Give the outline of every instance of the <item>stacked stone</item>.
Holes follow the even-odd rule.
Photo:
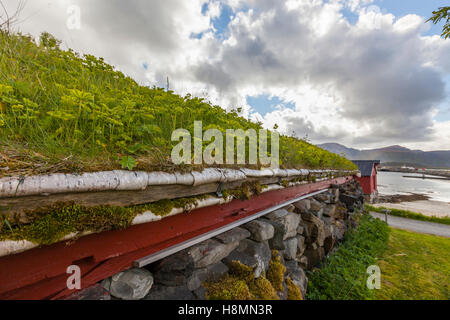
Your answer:
[[[297,210],[301,215],[302,219],[297,233],[305,240],[305,248],[303,253],[299,253],[297,258],[301,267],[308,270],[318,266],[323,259],[332,252],[338,242],[342,241],[348,229],[355,226],[355,222],[352,217],[356,209],[361,211],[364,206],[364,199],[361,187],[357,182],[351,182],[343,186],[334,186],[326,192],[315,196],[313,198],[300,201],[294,204]]]
[[[258,245],[265,249],[261,253],[265,263],[263,270],[268,271],[268,264],[270,260],[272,250],[276,250],[280,252],[281,259],[287,270],[284,278],[290,277],[299,288],[304,296],[306,293],[307,279],[304,271],[300,268],[296,259],[299,249],[302,250],[302,242],[299,238],[297,232],[301,219],[300,215],[296,212],[294,205],[277,210],[260,219],[250,222],[242,227],[246,229],[251,233],[250,241],[252,246]],[[286,283],[283,283],[284,291],[277,293],[282,300],[287,298],[287,288]],[[246,260],[239,257],[237,261],[247,265]],[[255,273],[255,277],[261,275]],[[228,257],[232,259],[236,257]]]
[[[308,280],[305,271],[318,266],[343,238],[347,230],[354,225],[353,214],[356,209],[362,209],[364,204],[363,193],[358,183],[351,182],[343,186],[334,186],[326,192],[290,205],[251,222],[177,253],[145,268],[127,270],[102,281],[102,287],[97,286],[94,291],[87,291],[86,296],[91,297],[97,293],[100,299],[108,299],[108,291],[112,298],[131,300],[147,299],[152,300],[181,300],[206,299],[206,291],[202,283],[219,281],[228,271],[232,262],[237,261],[254,269],[254,278],[264,275],[268,270],[273,250],[279,250],[282,262],[286,268],[285,280],[289,277],[300,289],[304,297],[306,293]],[[285,291],[277,293],[281,299],[287,299],[287,287],[284,282]],[[81,299],[84,295],[78,294],[76,298]]]

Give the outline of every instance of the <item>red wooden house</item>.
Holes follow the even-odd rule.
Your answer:
[[[379,160],[356,160],[352,162],[354,162],[358,167],[361,173],[361,177],[356,180],[362,185],[363,190],[366,195],[372,195],[376,194],[378,190],[377,185],[377,166],[381,164]]]

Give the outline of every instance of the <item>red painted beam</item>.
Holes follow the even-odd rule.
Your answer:
[[[205,233],[227,225],[238,220],[254,215],[263,210],[299,197],[328,188],[333,184],[342,184],[349,181],[354,177],[344,177],[307,185],[301,185],[285,189],[268,192],[246,201],[236,200],[228,204],[209,207],[171,217],[155,222],[133,226],[125,230],[104,232],[83,237],[73,242],[56,244],[35,249],[19,254],[0,258],[0,299],[51,299],[62,298],[75,292],[67,289],[66,281],[69,276],[66,272],[68,265],[79,265],[82,272],[82,288],[86,288],[106,278],[131,267],[134,261],[141,258],[183,242]]]

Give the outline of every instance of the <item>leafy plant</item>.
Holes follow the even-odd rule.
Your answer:
[[[127,169],[131,171],[137,166],[137,162],[133,157],[129,156],[123,156],[125,157],[121,157],[120,162],[122,169]]]
[[[440,7],[437,11],[433,11],[433,16],[425,22],[432,22],[435,24],[439,23],[441,20],[445,20],[445,24],[443,28],[442,35],[444,39],[450,38],[450,7],[446,6],[448,7]]]
[[[171,160],[171,151],[175,143],[171,142],[172,131],[185,127],[194,137],[194,121],[202,121],[205,129],[215,128],[224,133],[229,129],[254,130],[258,132],[262,127],[260,123],[254,123],[240,116],[235,112],[227,112],[221,107],[211,105],[202,99],[187,95],[183,97],[161,88],[140,86],[132,79],[105,63],[103,59],[88,55],[81,56],[70,49],[66,51],[59,48],[60,42],[48,33],[44,33],[37,44],[30,36],[8,33],[0,31],[0,155],[0,167],[8,167],[9,171],[1,170],[0,175],[43,173],[58,171],[76,172],[118,169],[122,167],[144,170],[173,170],[174,165]],[[280,161],[283,168],[315,168],[356,169],[353,163],[348,160],[293,137],[280,136]],[[117,154],[132,156],[136,160],[116,158]]]

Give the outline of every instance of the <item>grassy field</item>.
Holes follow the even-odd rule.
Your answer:
[[[368,276],[367,271],[368,266],[377,265],[377,257],[380,257],[386,248],[389,235],[389,227],[383,222],[368,215],[365,215],[361,218],[359,227],[350,231],[346,236],[344,242],[338,249],[321,267],[308,274],[309,282],[308,287],[307,298],[311,300],[367,300],[374,299],[375,294],[374,290],[369,290],[366,285]]]
[[[369,211],[381,213],[385,213],[385,210],[389,210],[389,215],[400,217],[417,220],[444,224],[450,225],[450,217],[446,217],[426,216],[422,214],[404,210],[386,208],[382,207],[376,207],[366,204],[365,206],[367,211]]]
[[[376,299],[387,300],[427,300],[431,299],[436,300],[446,300],[450,299],[450,239],[435,236],[419,234],[396,229],[392,229],[390,235],[388,247],[379,263],[382,274],[382,279],[381,290],[377,290],[376,295]]]
[[[262,130],[262,123],[254,123],[240,116],[242,106],[236,106],[234,111],[229,112],[202,99],[189,96],[183,97],[161,88],[151,88],[140,85],[99,58],[89,55],[81,56],[73,51],[60,49],[58,40],[45,32],[38,41],[22,34],[9,34],[0,30],[0,170],[0,176],[58,172],[83,172],[127,168],[133,170],[161,170],[170,171],[175,169],[171,159],[171,150],[179,141],[171,142],[173,130],[184,128],[194,137],[194,121],[203,121],[203,130],[216,129],[225,134],[227,129]],[[288,136],[280,136],[280,164],[282,168],[326,168],[355,170],[356,166],[346,159],[312,145],[306,141]],[[204,149],[211,142],[204,142]]]
[[[346,237],[344,242],[334,254],[325,262],[321,268],[309,273],[308,299],[318,300],[450,300],[450,239],[434,236],[421,234],[390,228],[383,221],[363,215],[359,228],[350,232]],[[372,265],[378,265],[381,270],[381,290],[369,290],[366,286],[368,275],[365,270]]]

